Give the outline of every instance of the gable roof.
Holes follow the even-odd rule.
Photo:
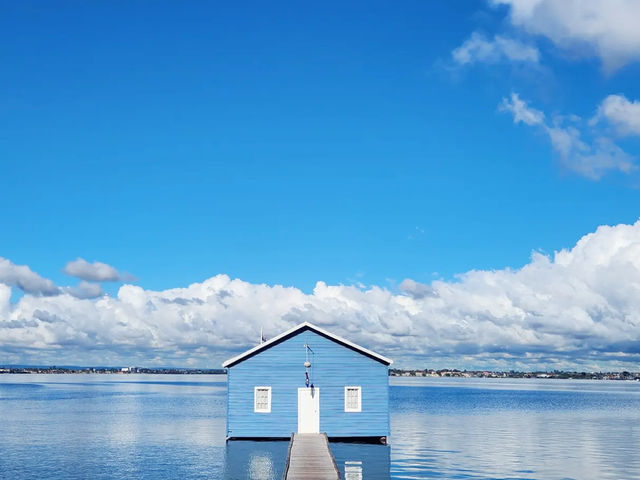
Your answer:
[[[226,360],[222,365],[223,368],[229,368],[257,354],[273,345],[277,344],[305,330],[311,330],[346,347],[358,352],[368,357],[387,365],[393,364],[393,360],[365,348],[327,331],[308,322],[304,322],[259,345],[250,349],[239,355]]]

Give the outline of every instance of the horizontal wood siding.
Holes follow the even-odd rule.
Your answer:
[[[309,330],[304,330],[298,334],[253,356],[229,369],[228,382],[228,412],[227,437],[288,437],[297,430],[297,388],[305,386],[305,342],[314,351],[309,353],[311,383],[320,390],[320,431],[327,433],[329,437],[372,436],[389,436],[388,397],[388,367],[381,363]],[[344,389],[346,385],[362,386],[362,412],[344,412]],[[254,413],[254,386],[272,386],[271,413]]]

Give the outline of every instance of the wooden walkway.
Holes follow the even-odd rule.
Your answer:
[[[294,433],[292,437],[284,473],[284,480],[340,480],[340,475],[335,460],[330,450],[326,433],[318,434],[302,434]]]

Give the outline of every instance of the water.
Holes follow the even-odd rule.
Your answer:
[[[456,379],[427,380],[399,379],[391,390],[393,440],[391,467],[391,478],[543,479],[640,479],[640,383],[595,381]]]
[[[412,479],[431,478],[480,479],[640,479],[640,382],[392,378],[390,394],[392,431],[391,446],[332,443],[331,447],[344,479]],[[284,442],[224,442],[226,381],[224,376],[116,375],[0,375],[0,479],[224,479],[281,479],[288,444]]]

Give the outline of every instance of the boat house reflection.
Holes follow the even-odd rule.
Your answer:
[[[226,443],[225,480],[281,480],[283,473],[287,454],[288,442],[284,441],[237,441]],[[341,442],[331,442],[330,447],[340,472],[341,478],[345,480],[388,480],[390,476],[390,449],[388,445]]]

